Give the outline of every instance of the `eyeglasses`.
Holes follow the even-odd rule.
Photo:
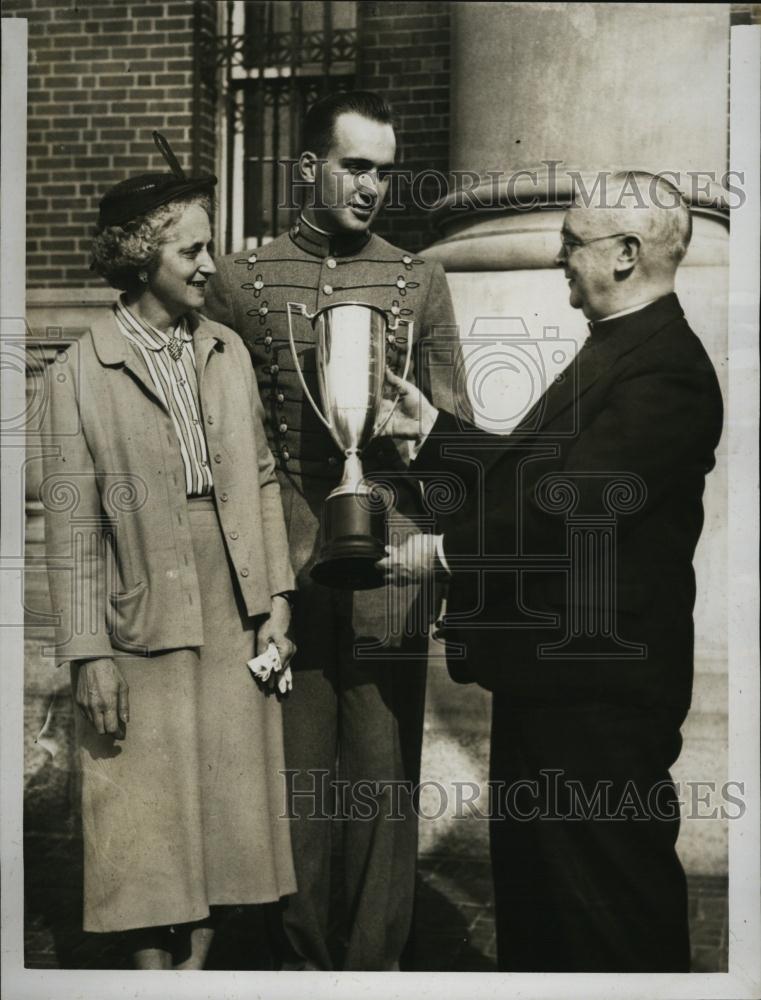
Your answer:
[[[566,254],[570,254],[574,249],[583,247],[599,241],[630,235],[638,235],[630,232],[618,232],[586,240],[581,240],[574,237],[570,237],[566,234],[561,233],[561,245],[563,250]]]

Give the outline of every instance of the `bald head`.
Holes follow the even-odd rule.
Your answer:
[[[653,254],[672,261],[675,268],[686,254],[691,239],[692,227],[690,211],[680,191],[664,177],[641,171],[629,171],[616,174],[611,180],[608,190],[607,202],[623,227],[642,234]]]

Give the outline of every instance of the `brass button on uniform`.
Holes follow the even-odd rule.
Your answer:
[[[288,430],[288,426],[286,422],[282,422],[279,426],[279,430],[281,434],[285,434]]]
[[[287,462],[290,458],[290,454],[288,450],[289,449],[283,449],[282,454],[282,458]]]
[[[328,257],[325,262],[328,268],[333,269],[338,265],[335,259],[331,257]]]
[[[219,497],[220,501],[225,502],[228,500],[228,495],[225,491],[219,495]]]
[[[261,316],[266,316],[268,313],[268,308],[267,306],[263,306],[259,308],[258,313]]]
[[[325,295],[329,295],[333,294],[333,288],[329,283],[328,285],[327,283],[323,285],[323,292]]]
[[[264,337],[264,344],[268,346],[271,345],[273,339],[271,335],[268,335]]]
[[[214,423],[214,419],[212,415],[208,415],[207,418],[207,423],[210,424],[210,425]]]
[[[396,282],[397,287],[401,289],[407,288],[406,287],[406,281],[403,277],[399,277]]]
[[[264,282],[259,279],[254,282],[254,288],[257,290],[261,290],[264,286]]]
[[[278,403],[283,403],[285,399],[284,394],[282,393],[277,393],[277,394],[276,398]]]
[[[239,535],[237,531],[231,531],[229,534],[230,539],[234,540],[238,540]]]
[[[222,458],[221,454],[217,453],[216,455],[215,453],[214,459],[215,463],[219,464],[222,462]]]
[[[245,567],[240,570],[240,575],[245,578],[247,578],[249,574],[249,570]]]
[[[276,376],[279,372],[279,365],[275,364],[274,364],[270,366],[270,371],[273,376]]]
[[[412,260],[412,258],[408,255],[404,255],[402,259],[403,263],[407,265],[411,264]]]

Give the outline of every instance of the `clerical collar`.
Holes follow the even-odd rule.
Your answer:
[[[307,253],[320,257],[348,257],[356,255],[366,246],[371,237],[370,232],[330,234],[316,227],[301,215],[290,231],[290,236],[293,242]]]
[[[617,320],[641,311],[660,299],[655,298],[617,312],[601,319],[589,322],[588,327],[590,332],[590,336],[597,337],[603,337],[613,327],[608,327],[607,324],[613,324]]]

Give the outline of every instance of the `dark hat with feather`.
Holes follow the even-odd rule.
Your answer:
[[[148,173],[129,178],[117,184],[106,193],[100,201],[98,223],[99,228],[124,224],[178,198],[197,192],[209,193],[217,182],[216,176],[188,177],[179,163],[165,137],[155,130],[152,134],[157,147],[170,168],[171,173]]]

